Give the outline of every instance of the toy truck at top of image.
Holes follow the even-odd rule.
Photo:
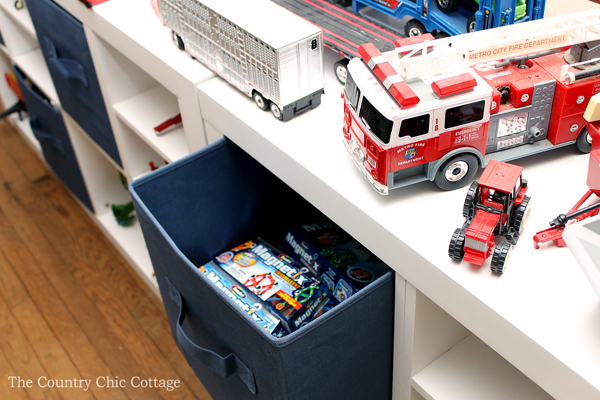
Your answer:
[[[268,0],[185,0],[158,0],[158,9],[163,23],[171,29],[180,49],[185,50],[235,87],[252,98],[261,110],[270,110],[277,119],[287,121],[304,111],[317,107],[320,103],[324,85],[323,58],[323,41],[321,29]]]
[[[592,144],[583,115],[590,98],[600,91],[600,70],[597,66],[600,35],[600,10],[590,10],[585,12],[555,17],[450,37],[413,43],[382,54],[372,45],[363,45],[360,50],[362,59],[356,58],[349,63],[347,80],[344,91],[344,114],[343,141],[360,171],[377,192],[387,194],[389,190],[428,180],[435,182],[440,189],[451,190],[469,184],[480,166],[485,167],[490,160],[508,161],[574,143],[582,152],[589,153]]]
[[[536,20],[543,18],[545,9],[545,0],[388,0],[352,0],[352,10],[358,13],[362,7],[367,6],[379,12],[397,19],[408,18],[404,27],[406,36],[413,36],[428,33],[447,35],[456,35]]]

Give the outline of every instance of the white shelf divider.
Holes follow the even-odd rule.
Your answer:
[[[52,79],[40,48],[35,49],[17,56],[14,59],[17,65],[38,87],[51,101],[59,106],[60,102]]]
[[[169,131],[159,136],[154,132],[154,127],[174,117],[180,113],[177,98],[163,86],[158,86],[114,105],[113,107],[118,117],[142,139],[168,162],[172,162],[188,154],[189,150],[182,125],[170,128]]]

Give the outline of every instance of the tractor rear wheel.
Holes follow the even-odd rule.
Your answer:
[[[507,263],[510,253],[511,248],[511,244],[505,241],[500,241],[495,247],[491,262],[491,269],[494,273],[501,274],[504,272],[506,263]]]
[[[526,195],[522,202],[516,209],[514,213],[513,225],[516,232],[520,235],[525,227],[531,210],[531,198]]]
[[[453,259],[461,261],[464,256],[464,247],[466,235],[466,229],[462,228],[457,228],[454,232],[451,239],[448,252],[449,257]]]
[[[474,205],[475,197],[478,185],[478,182],[474,181],[471,184],[468,190],[463,207],[463,216],[468,219],[472,218],[475,213],[475,209]]]

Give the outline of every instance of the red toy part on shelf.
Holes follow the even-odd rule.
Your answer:
[[[596,215],[600,212],[600,202],[591,203],[585,206],[584,205],[593,195],[600,197],[600,101],[599,95],[595,95],[586,107],[585,114],[585,118],[590,120],[587,126],[587,132],[588,136],[586,140],[590,142],[591,148],[589,163],[588,167],[587,184],[589,189],[579,201],[569,210],[567,214],[561,214],[550,222],[550,228],[538,232],[534,235],[533,240],[534,248],[539,249],[540,243],[544,243],[552,241],[559,247],[567,246],[562,235],[569,221],[577,222]]]

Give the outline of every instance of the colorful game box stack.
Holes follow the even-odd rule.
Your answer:
[[[306,268],[297,266],[292,258],[274,248],[259,238],[245,243],[215,257],[214,262],[227,273],[255,295],[260,298],[269,310],[278,317],[288,333],[292,332],[311,321],[325,311],[327,306],[330,301],[328,287]]]
[[[232,280],[233,279],[212,261],[198,268],[207,278],[214,285],[230,300],[251,316],[252,320],[261,326],[274,336],[280,337],[285,334],[281,321],[267,309],[263,305],[262,301],[251,292]]]
[[[316,276],[327,284],[334,298],[339,304],[391,269],[333,222],[325,220],[325,222],[300,225],[290,228],[281,247],[282,251],[297,259],[308,268]]]

